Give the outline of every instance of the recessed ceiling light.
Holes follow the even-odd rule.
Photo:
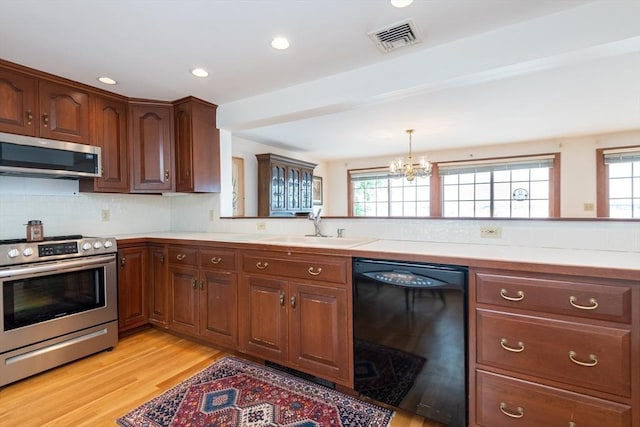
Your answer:
[[[209,75],[207,71],[202,68],[195,68],[191,70],[191,72],[194,76],[203,78],[208,76]]]
[[[288,48],[289,48],[290,44],[288,40],[284,37],[275,37],[271,42],[271,46],[275,49],[280,50],[284,50]]]
[[[392,6],[399,8],[402,8],[410,5],[413,1],[414,0],[391,0],[390,2]]]
[[[117,84],[117,81],[109,77],[103,76],[99,77],[96,79],[104,84],[113,85]]]

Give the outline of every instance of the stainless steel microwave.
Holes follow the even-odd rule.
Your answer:
[[[55,178],[101,177],[101,148],[94,146],[5,133],[0,133],[0,174],[36,176]]]

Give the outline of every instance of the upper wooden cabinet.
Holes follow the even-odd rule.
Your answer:
[[[131,192],[153,193],[154,192],[173,191],[174,170],[173,166],[173,109],[171,104],[148,102],[135,102],[130,104],[130,133],[131,173],[132,179]]]
[[[0,124],[0,131],[86,144],[91,142],[89,119],[90,115],[89,94],[81,89],[67,85],[33,77],[27,74],[4,68],[0,68]]]
[[[37,108],[36,97],[37,83],[36,79],[21,73],[0,67],[0,131],[4,132],[35,136],[36,132],[36,126]]]
[[[258,216],[287,216],[302,212],[312,212],[312,187],[313,171],[317,164],[310,163],[270,153],[256,155],[258,162]]]
[[[102,177],[93,179],[84,179],[80,181],[80,191],[109,192],[129,192],[129,176],[127,128],[127,103],[118,99],[99,96],[91,97],[93,124],[93,145],[101,147],[102,157]]]
[[[174,102],[175,136],[176,192],[220,192],[220,155],[219,132],[216,126],[216,112],[217,106],[192,97],[188,97]]]

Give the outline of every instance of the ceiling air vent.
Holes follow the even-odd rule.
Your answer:
[[[386,53],[402,47],[412,45],[421,42],[413,22],[410,18],[409,20],[394,24],[391,26],[379,29],[368,34],[380,50]]]

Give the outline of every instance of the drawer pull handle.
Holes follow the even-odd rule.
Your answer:
[[[524,299],[524,292],[522,291],[518,291],[517,293],[517,297],[511,297],[507,295],[507,290],[503,288],[503,289],[500,290],[500,296],[504,299],[510,301],[520,301]]]
[[[576,303],[577,299],[575,296],[570,296],[570,297],[569,301],[572,306],[578,309],[585,310],[593,310],[597,308],[599,304],[595,298],[590,298],[589,301],[590,305],[588,306],[581,305]]]
[[[179,253],[176,257],[178,261],[182,261],[186,258],[186,254]]]
[[[212,257],[210,260],[211,263],[216,265],[220,263],[222,259],[221,257]]]
[[[320,267],[315,270],[314,267],[309,267],[308,272],[310,274],[314,276],[318,276],[322,271],[322,268]]]
[[[263,270],[267,268],[269,264],[268,263],[268,262],[263,263],[261,262],[257,262],[256,264],[256,268]]]
[[[505,337],[500,340],[500,344],[502,348],[508,351],[518,353],[524,351],[525,347],[523,343],[524,342],[519,341],[518,343],[518,347],[516,348],[510,347],[507,345],[508,341]]]
[[[505,402],[501,402],[499,408],[502,413],[509,417],[520,419],[518,418],[523,418],[524,414],[524,411],[522,407],[517,407],[516,409],[516,413],[512,412],[507,409],[507,405]]]
[[[596,355],[592,354],[589,355],[590,362],[583,362],[579,360],[576,359],[577,352],[573,351],[569,351],[569,357],[572,362],[578,365],[588,367],[593,367],[597,365],[598,364],[598,360]]]

